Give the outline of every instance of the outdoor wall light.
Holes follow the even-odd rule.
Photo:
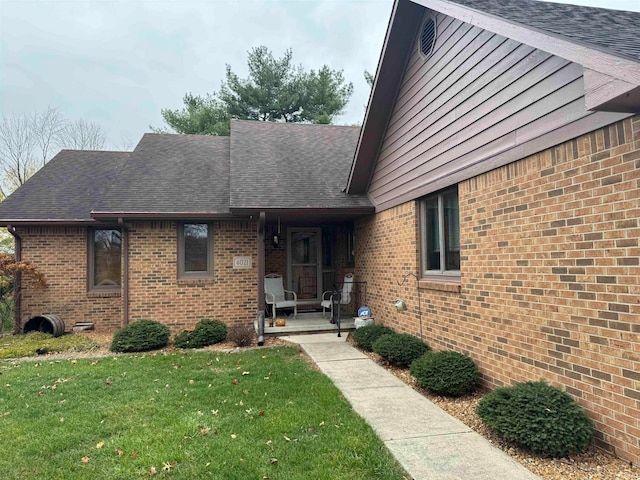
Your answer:
[[[280,241],[280,235],[281,231],[280,222],[280,217],[278,217],[278,221],[277,234],[275,231],[272,238],[272,244],[274,248],[278,248]]]
[[[413,277],[416,281],[416,288],[418,303],[418,313],[420,333],[420,339],[423,339],[422,313],[421,306],[420,286],[419,282],[420,278],[415,274],[411,272],[403,275],[401,282],[397,282],[398,286],[404,286],[407,282],[408,278]],[[407,305],[402,299],[398,298],[394,301],[394,305],[398,312],[407,312]]]
[[[407,310],[407,306],[405,302],[401,299],[400,300],[399,298],[395,300],[394,305],[398,312],[406,312]]]

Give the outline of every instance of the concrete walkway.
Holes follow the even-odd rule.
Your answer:
[[[458,420],[450,416],[441,409],[346,342],[346,334],[339,339],[336,334],[320,334],[280,337],[286,340],[299,344],[325,374],[333,381],[353,407],[374,429],[390,450],[414,480],[531,480],[539,478]]]

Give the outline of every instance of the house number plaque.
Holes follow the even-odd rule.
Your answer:
[[[236,269],[245,269],[252,268],[252,257],[250,256],[235,256],[237,257],[233,257],[233,268]]]

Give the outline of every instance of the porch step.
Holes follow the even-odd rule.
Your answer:
[[[285,317],[286,325],[279,327],[268,327],[269,318],[265,319],[265,335],[268,336],[288,335],[293,333],[297,334],[312,333],[337,333],[338,330],[337,325],[330,323],[329,317],[323,317],[321,313],[300,313],[295,320],[292,316]],[[355,329],[355,322],[353,317],[341,318],[341,331],[345,333]],[[257,319],[254,323],[257,332]]]

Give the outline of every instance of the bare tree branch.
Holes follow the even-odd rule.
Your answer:
[[[32,126],[32,122],[30,116],[20,115],[12,115],[8,116],[3,116],[0,122],[0,165],[2,169],[3,178],[3,182],[8,189],[12,190],[23,184],[31,174],[35,171],[37,162],[34,153],[36,143],[36,139]]]
[[[81,119],[71,123],[65,119],[56,107],[48,107],[43,111],[30,114],[10,115],[0,115],[0,201],[23,183],[40,168],[61,148],[92,150],[99,150],[104,148],[106,142],[104,133],[98,124]]]
[[[40,148],[42,165],[43,167],[50,158],[50,148],[55,147],[58,139],[61,134],[67,126],[67,122],[56,107],[49,106],[41,113],[35,113],[31,115],[32,126],[34,133],[36,142]]]
[[[99,124],[81,119],[68,123],[58,136],[58,143],[60,147],[81,150],[103,150],[106,141],[104,133]]]

